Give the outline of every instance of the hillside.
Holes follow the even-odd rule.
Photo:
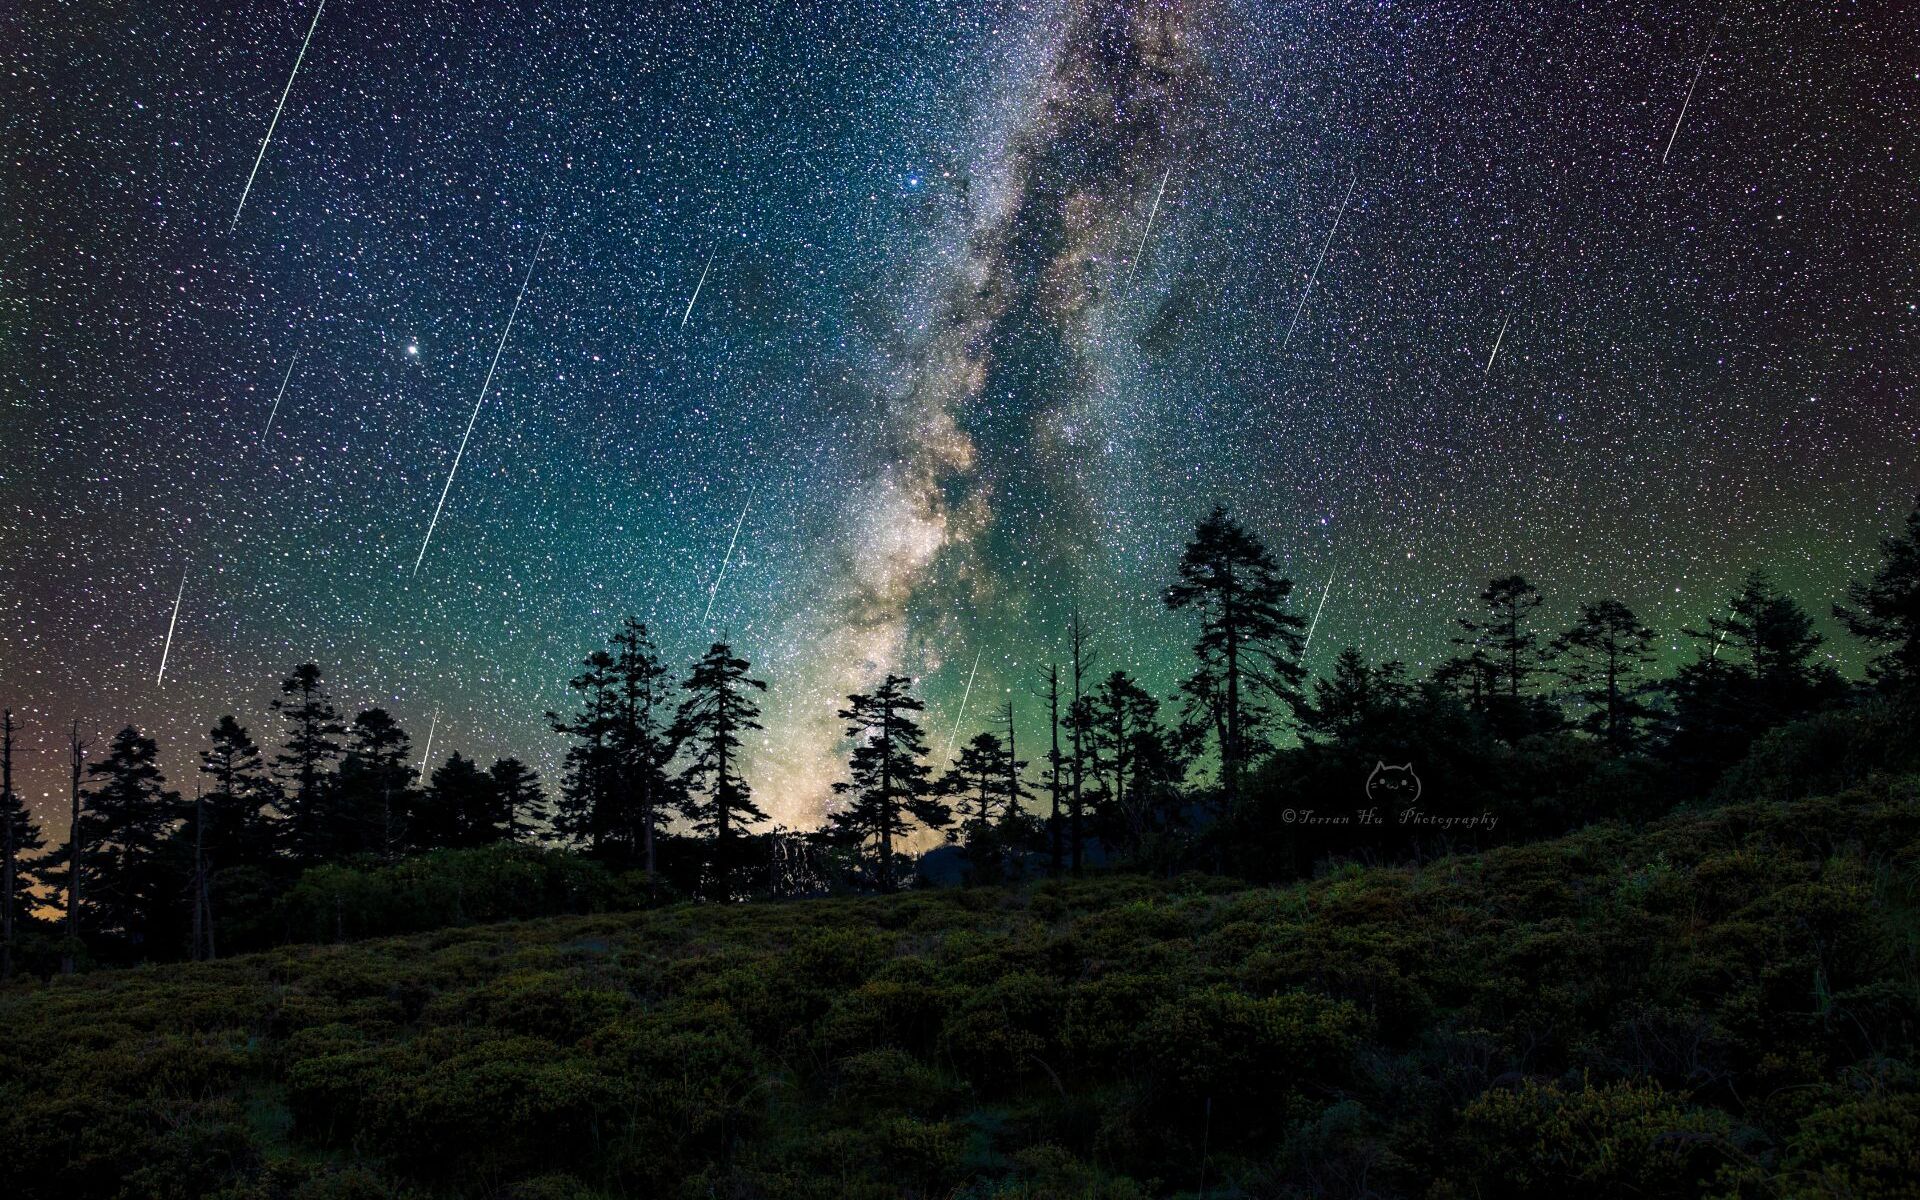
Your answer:
[[[1215,879],[1114,876],[1032,886],[560,918],[64,979],[0,997],[0,1190],[14,1197],[773,1197],[1492,1196],[1903,1195],[1920,1175],[1920,1097],[1914,1069],[1920,1004],[1920,782],[1908,777],[1825,799],[1729,807],[1406,868],[1351,869],[1283,890]]]

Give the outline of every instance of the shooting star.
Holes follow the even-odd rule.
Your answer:
[[[1351,174],[1349,187],[1336,215],[1336,219],[1329,232],[1298,303],[1283,344],[1283,350],[1289,344],[1322,265],[1335,235],[1357,182],[1357,171]]]
[[[318,22],[324,10],[325,0],[319,0],[318,4],[287,82],[268,127],[245,185],[230,226],[230,233],[235,229],[265,154]]]
[[[293,370],[298,360],[299,351],[295,350],[277,394],[261,436],[262,445],[266,441],[286,390]]]
[[[1148,220],[1130,266],[1125,286],[1129,291],[1143,251],[1152,230],[1172,169],[1171,164],[1164,175],[1151,208]]]
[[[1318,604],[1303,643],[1301,658],[1304,660],[1310,648],[1320,615],[1329,596],[1337,573],[1337,566],[1329,575],[1329,579]]]
[[[1503,322],[1486,365],[1483,371],[1483,379],[1489,376],[1491,368],[1496,358],[1504,338],[1504,334],[1510,320],[1510,315],[1503,318]]]
[[[1683,100],[1682,106],[1677,117],[1661,160],[1662,166],[1666,165],[1676,138],[1689,106],[1691,99],[1711,52],[1713,39],[1710,38],[1707,49],[1702,55]]]
[[[172,612],[156,679],[157,686],[164,681],[164,674],[182,603],[189,567],[184,567]]]
[[[543,234],[537,246],[520,290],[498,344],[453,463],[447,478],[412,571],[412,576],[416,577],[467,445],[508,337],[547,237]]]
[[[707,278],[717,252],[717,248],[710,254],[684,312],[681,324],[683,330],[686,326],[694,306]]]
[[[946,750],[946,756],[951,758],[970,695],[982,653],[977,651],[975,660],[963,693],[963,697]]]
[[[702,619],[702,625],[707,625],[719,588],[726,576],[740,532],[757,491],[757,485],[751,491],[733,530],[726,553],[715,580],[710,588],[709,601]]]
[[[433,714],[418,774],[424,780],[430,759],[433,740],[437,731],[438,711]]]

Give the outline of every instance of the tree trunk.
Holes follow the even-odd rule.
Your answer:
[[[80,824],[82,813],[81,775],[85,754],[85,743],[78,738],[78,723],[75,719],[70,729],[70,815],[68,879],[64,919],[66,944],[62,959],[62,974],[73,974],[76,968],[80,929],[78,914],[82,890],[82,828]]]

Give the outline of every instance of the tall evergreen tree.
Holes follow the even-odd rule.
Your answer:
[[[415,803],[417,771],[411,761],[410,737],[389,711],[376,707],[356,714],[348,729],[348,747],[340,762],[332,807],[336,828],[336,848],[348,852],[368,852],[390,861],[408,848],[410,812]]]
[[[27,886],[35,880],[35,857],[45,846],[44,834],[14,787],[14,762],[16,725],[10,708],[0,715],[0,978],[10,978],[14,969],[14,952],[19,929],[32,918],[33,900]]]
[[[1655,660],[1653,645],[1656,635],[1622,602],[1611,599],[1582,604],[1578,621],[1554,640],[1547,654],[1555,672],[1575,687],[1588,709],[1581,722],[1584,729],[1600,737],[1615,754],[1630,751],[1638,741],[1639,729],[1651,712],[1641,696],[1645,673]]]
[[[1305,620],[1284,610],[1292,587],[1258,537],[1228,515],[1224,507],[1217,507],[1196,526],[1180,562],[1177,582],[1167,588],[1163,599],[1170,610],[1196,610],[1201,630],[1193,648],[1198,668],[1183,687],[1197,713],[1213,728],[1220,755],[1222,792],[1229,809],[1237,803],[1245,770],[1264,745],[1267,731],[1278,718],[1272,702],[1298,707],[1304,671],[1300,664]]]
[[[176,910],[181,891],[178,877],[167,868],[163,849],[179,818],[180,797],[168,789],[157,765],[157,744],[131,726],[116,734],[106,758],[85,768],[92,784],[70,840],[85,845],[77,880],[82,923],[87,934],[111,950],[138,958],[152,953],[155,934],[170,924],[165,918]]]
[[[752,789],[740,772],[741,734],[762,729],[754,691],[766,691],[766,682],[747,676],[751,665],[723,643],[713,643],[682,685],[688,695],[679,710],[677,723],[692,754],[680,777],[691,796],[689,807],[696,831],[712,839],[712,879],[716,899],[732,899],[732,879],[738,853],[735,843],[740,826],[768,818],[752,801]]]
[[[671,678],[646,625],[630,617],[612,640],[614,654],[610,672],[612,699],[608,746],[612,760],[615,815],[606,822],[624,853],[640,859],[652,887],[657,877],[657,847],[660,835],[674,814],[684,808],[684,789],[668,770],[679,749],[676,723],[670,719]]]
[[[311,662],[296,667],[281,683],[281,697],[270,704],[286,725],[285,742],[273,761],[284,792],[286,849],[297,863],[317,862],[334,854],[339,841],[331,803],[331,770],[343,747],[338,738],[346,732],[325,688],[319,667]]]
[[[1544,600],[1538,590],[1521,575],[1515,574],[1493,579],[1479,597],[1490,614],[1484,619],[1460,618],[1458,623],[1469,637],[1455,639],[1455,643],[1473,649],[1484,649],[1491,664],[1490,680],[1496,692],[1517,703],[1539,666],[1539,639],[1530,622]]]
[[[505,836],[506,824],[498,791],[492,777],[474,762],[456,751],[431,774],[429,785],[419,799],[412,821],[413,842],[421,850],[468,848],[489,844]]]
[[[1085,789],[1088,747],[1085,683],[1098,654],[1090,648],[1078,610],[1071,615],[1068,629],[1071,696],[1066,707],[1071,765],[1068,810],[1068,834],[1070,869],[1075,876],[1082,872],[1085,846]]]
[[[925,759],[927,751],[923,732],[914,714],[924,710],[924,704],[910,693],[911,678],[889,674],[871,694],[852,694],[839,714],[854,745],[849,765],[850,778],[832,785],[843,804],[829,816],[829,831],[841,841],[872,850],[875,884],[888,892],[898,887],[898,862],[894,842],[907,834],[914,822],[931,829],[943,829],[951,822],[951,813],[937,797]]]
[[[566,719],[551,711],[546,715],[554,731],[572,739],[567,751],[559,796],[555,805],[554,828],[558,836],[597,855],[614,856],[620,844],[617,814],[618,759],[614,736],[616,701],[613,655],[598,649],[583,660],[584,670],[569,681],[569,686],[578,696],[578,708]]]
[[[69,785],[69,835],[66,845],[52,857],[54,861],[47,868],[49,875],[55,875],[63,895],[63,946],[60,972],[70,975],[77,969],[82,937],[81,913],[86,855],[83,816],[83,779],[88,742],[80,737],[78,719],[70,724],[68,747]]]
[[[222,867],[260,864],[271,856],[274,838],[269,811],[276,797],[260,751],[247,730],[231,715],[225,715],[210,729],[208,747],[200,752],[200,770],[208,779],[210,789],[203,800],[206,811],[205,851],[216,870]]]
[[[953,766],[936,782],[935,793],[952,798],[957,828],[949,835],[958,834],[979,882],[1002,876],[1006,857],[1019,843],[1025,814],[1023,802],[1032,795],[1021,774],[1028,764],[1016,758],[1010,744],[994,732],[982,731],[964,745]]]
[[[1883,688],[1909,691],[1920,688],[1920,503],[1916,504],[1900,534],[1883,537],[1879,545],[1883,560],[1870,580],[1852,582],[1847,589],[1848,605],[1835,605],[1834,612],[1852,635],[1864,639],[1882,651],[1869,664],[1870,677]]]
[[[1696,658],[1681,667],[1667,687],[1672,703],[1666,752],[1699,789],[1744,754],[1760,732],[1811,713],[1845,695],[1845,684],[1831,665],[1816,659],[1823,640],[1803,606],[1777,590],[1763,571],[1750,572],[1724,617],[1711,617],[1704,628],[1683,630],[1700,646]]]
[[[1066,791],[1066,775],[1060,740],[1061,715],[1060,706],[1060,673],[1057,664],[1049,664],[1045,676],[1050,742],[1047,782],[1049,809],[1046,825],[1049,861],[1049,876],[1058,878],[1063,871],[1065,859],[1062,799]]]
[[[1182,770],[1172,742],[1160,721],[1160,703],[1127,673],[1113,671],[1090,698],[1090,728],[1103,808],[1109,827],[1117,830],[1131,854],[1139,856],[1149,835],[1170,828],[1179,815],[1171,807],[1175,783]]]
[[[499,812],[504,817],[504,838],[517,843],[537,842],[540,838],[540,830],[551,822],[551,809],[541,788],[537,774],[517,757],[497,759],[489,771],[497,799]]]
[[[1404,665],[1394,660],[1376,667],[1368,664],[1357,648],[1349,646],[1339,651],[1329,676],[1315,680],[1312,701],[1302,712],[1302,728],[1309,741],[1332,744],[1351,742],[1367,735],[1411,698],[1413,688],[1406,680]]]

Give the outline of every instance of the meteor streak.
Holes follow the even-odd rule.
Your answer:
[[[268,127],[245,185],[230,226],[230,233],[235,229],[265,154],[318,22],[324,10],[325,0],[319,0],[318,4],[287,82]]]
[[[694,306],[708,276],[718,248],[711,252],[684,311],[681,328],[685,328]]]
[[[946,756],[951,757],[965,712],[980,660],[981,652],[977,651],[975,660],[963,693],[963,697],[946,750]]]
[[[1350,176],[1349,187],[1336,215],[1336,219],[1331,228],[1298,303],[1287,333],[1283,341],[1283,350],[1289,344],[1318,274],[1333,240],[1357,182],[1357,171]]]
[[[172,612],[156,679],[156,686],[164,680],[164,674],[184,594],[184,589],[189,567],[184,567]]]
[[[429,733],[426,740],[418,774],[424,779],[430,759],[432,744],[437,728],[438,714],[436,710],[431,720]]]
[[[1173,167],[1169,166],[1159,187],[1144,230],[1131,263],[1125,287],[1129,291],[1146,243],[1150,236],[1159,207]]]
[[[1304,641],[1301,656],[1304,661],[1310,647],[1317,624],[1327,599],[1331,591],[1337,571],[1337,566],[1329,575],[1329,579],[1316,608]]]
[[[263,445],[270,432],[272,425],[298,359],[298,351],[296,350],[284,376],[261,436]]]
[[[546,238],[543,234],[530,261],[526,275],[498,344],[464,434],[414,565],[411,576],[416,577],[471,434],[521,303],[525,295]]]
[[[733,530],[726,553],[715,580],[710,589],[708,605],[702,619],[703,626],[708,622],[718,589],[724,580],[746,516],[757,493],[757,486],[752,489]]]
[[[1491,353],[1483,372],[1483,379],[1488,376],[1503,341],[1510,317],[1510,315],[1504,318]]]
[[[1685,116],[1692,96],[1711,52],[1712,44],[1710,39],[1707,51],[1702,55],[1683,100],[1683,104],[1678,114],[1661,160],[1663,166],[1667,164],[1673,145]]]

